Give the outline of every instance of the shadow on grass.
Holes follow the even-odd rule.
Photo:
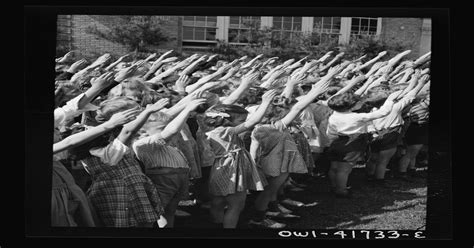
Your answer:
[[[353,190],[353,197],[349,199],[336,198],[330,191],[329,182],[327,178],[312,179],[307,181],[308,186],[304,191],[296,192],[289,191],[285,193],[288,198],[306,203],[318,202],[314,207],[299,207],[285,206],[302,218],[292,220],[282,220],[281,222],[286,223],[288,228],[296,229],[413,229],[423,225],[426,217],[426,178],[413,178],[411,182],[392,180],[388,180],[387,187],[374,186],[365,180],[364,169],[354,169],[349,179],[349,183]],[[194,206],[180,208],[193,216],[183,218],[177,217],[176,222],[176,227],[195,228],[211,228],[215,227],[209,220],[209,210]],[[246,206],[240,217],[238,228],[249,228],[247,224],[252,211],[255,194],[250,194],[247,199]]]

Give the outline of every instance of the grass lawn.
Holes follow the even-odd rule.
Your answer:
[[[349,179],[349,183],[352,187],[353,195],[352,199],[345,199],[335,198],[329,191],[329,183],[327,178],[312,179],[306,182],[308,186],[304,191],[296,192],[287,191],[286,196],[292,199],[306,203],[318,202],[313,207],[297,207],[285,206],[301,217],[300,219],[281,221],[287,224],[287,228],[294,229],[362,229],[393,230],[425,230],[426,216],[427,186],[426,177],[412,177],[409,182],[387,178],[387,188],[372,185],[365,181],[364,168],[354,168]],[[196,206],[179,208],[191,214],[191,217],[176,217],[175,228],[208,228],[213,227],[209,220],[209,210]],[[250,211],[252,207],[254,195],[249,195],[247,199],[247,206],[241,216],[238,228],[249,228],[247,224]],[[421,172],[426,175],[426,171]]]

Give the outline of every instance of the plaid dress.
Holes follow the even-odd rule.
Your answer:
[[[248,190],[263,191],[264,187],[268,184],[262,172],[258,170],[249,153],[245,148],[244,143],[238,135],[238,130],[245,128],[242,124],[236,127],[219,127],[211,131],[206,133],[207,137],[215,155],[214,163],[211,169],[209,181],[209,189],[211,194],[217,196],[224,196]]]
[[[308,172],[304,159],[298,149],[297,145],[288,129],[286,128],[279,121],[274,124],[257,126],[253,131],[252,135],[260,144],[257,164],[262,168],[265,175],[273,177],[279,176],[282,173],[299,173],[303,174]]]
[[[87,158],[82,161],[87,165],[87,169],[92,177],[92,184],[88,190],[87,194],[99,217],[105,226],[110,227],[133,227],[139,224],[154,223],[164,211],[156,188],[152,181],[142,172],[139,164],[131,151],[125,154],[121,161],[116,165],[107,165],[101,162],[100,158],[93,156]]]

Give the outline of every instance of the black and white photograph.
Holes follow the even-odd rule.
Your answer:
[[[44,200],[48,217],[41,217],[52,230],[104,229],[127,237],[127,230],[145,230],[147,235],[153,233],[179,234],[181,230],[199,230],[203,236],[210,237],[219,232],[253,233],[255,239],[261,231],[277,238],[390,239],[426,239],[430,207],[430,173],[434,154],[442,154],[431,145],[436,139],[430,131],[431,84],[443,84],[432,73],[437,50],[432,48],[432,18],[428,15],[399,16],[370,13],[341,11],[323,12],[315,8],[314,15],[309,11],[257,15],[253,12],[237,11],[240,15],[210,15],[195,10],[196,15],[155,13],[111,14],[57,12],[56,23],[53,56],[45,62],[55,74],[42,82],[49,85],[47,96],[53,96],[46,108],[50,117],[41,128],[48,130],[44,139],[52,139],[51,160],[46,160],[43,168],[51,176],[42,179],[48,191]],[[442,164],[445,170],[450,170],[450,164]]]

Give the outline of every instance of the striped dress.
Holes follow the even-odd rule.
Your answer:
[[[245,148],[242,139],[237,135],[245,128],[244,124],[234,127],[219,127],[206,133],[210,146],[214,150],[215,157],[213,165],[211,169],[209,183],[209,189],[211,194],[217,196],[224,196],[248,190],[262,191],[267,184],[265,178],[253,161],[249,153]]]
[[[92,183],[87,193],[87,195],[95,209],[104,226],[109,227],[134,227],[143,224],[147,224],[156,222],[164,211],[156,188],[152,181],[143,173],[137,161],[132,152],[127,152],[117,165],[105,165],[98,157],[91,156],[81,161],[87,165],[87,169],[90,174],[92,179]]]
[[[273,124],[258,125],[251,134],[260,144],[256,162],[262,169],[266,176],[276,177],[283,173],[307,173],[308,171],[303,158],[298,149],[297,145],[289,131],[280,121]]]

